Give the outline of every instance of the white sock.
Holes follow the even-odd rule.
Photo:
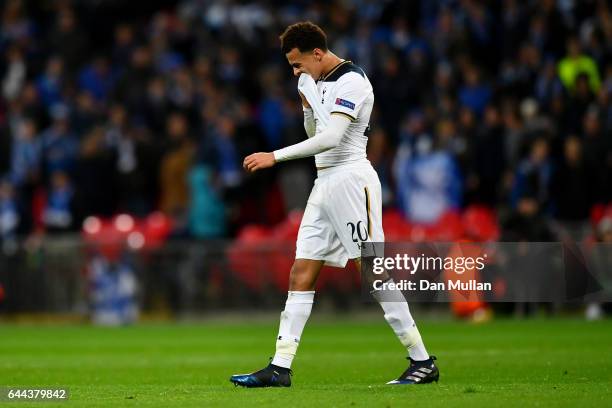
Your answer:
[[[418,329],[410,312],[408,304],[400,291],[395,292],[385,291],[373,291],[372,295],[380,304],[384,312],[384,316],[402,344],[406,347],[410,357],[414,360],[419,361],[427,360],[430,357],[426,350]],[[391,278],[388,282],[394,282]]]
[[[281,314],[279,329],[276,345],[276,352],[272,361],[274,365],[286,368],[290,368],[298,347],[301,335],[312,309],[315,291],[289,291],[284,311]]]

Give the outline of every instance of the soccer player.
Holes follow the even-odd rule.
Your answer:
[[[308,139],[276,151],[255,153],[245,157],[243,165],[247,171],[252,172],[271,167],[276,163],[315,155],[317,178],[307,203],[297,238],[296,258],[290,272],[288,296],[284,310],[281,314],[275,354],[268,366],[251,374],[234,375],[229,379],[233,384],[248,387],[291,386],[291,365],[297,351],[301,336],[313,304],[315,283],[323,264],[344,268],[349,258],[353,259],[360,269],[361,242],[383,242],[381,188],[377,174],[366,157],[367,131],[374,102],[373,89],[363,70],[351,62],[340,58],[328,50],[326,35],[321,28],[310,22],[299,22],[288,27],[280,37],[282,50],[293,70],[294,75],[299,77],[298,88],[304,110],[304,125]],[[387,384],[423,384],[438,380],[439,373],[432,356],[428,354],[404,297],[399,301],[386,301],[379,292],[372,292],[383,308],[385,318],[409,354],[410,365],[399,377]]]

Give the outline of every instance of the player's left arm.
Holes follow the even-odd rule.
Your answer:
[[[363,103],[372,89],[360,74],[353,72],[342,76],[339,80],[329,124],[324,131],[308,139],[301,142],[270,153],[255,153],[246,157],[242,166],[249,172],[271,167],[277,162],[312,156],[335,147],[339,144],[350,123],[356,119]]]
[[[271,167],[277,162],[291,160],[315,155],[335,147],[339,144],[351,121],[346,115],[332,114],[329,124],[325,130],[308,139],[301,142],[270,153],[255,153],[246,157],[242,165],[247,171],[252,172],[262,169]]]

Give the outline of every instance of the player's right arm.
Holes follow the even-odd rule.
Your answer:
[[[298,90],[302,102],[304,117],[304,128],[308,137],[309,138],[314,137],[316,130],[316,125],[314,117],[314,113],[310,105],[304,95]]]
[[[313,110],[309,108],[305,108],[303,109],[304,115],[304,128],[309,139],[315,135],[316,131],[316,124],[315,122]]]
[[[302,93],[303,92],[298,91],[299,94],[301,99],[302,104],[304,109],[312,109],[306,98]]]
[[[252,172],[274,166],[276,162],[291,160],[315,155],[338,146],[344,134],[348,128],[351,122],[349,115],[342,114],[339,112],[336,114],[332,114],[328,125],[326,129],[316,135],[313,129],[313,136],[299,143],[275,151],[271,153],[263,152],[254,153],[246,157],[243,163],[245,170]]]
[[[319,133],[308,139],[296,144],[277,150],[273,152],[275,162],[286,161],[315,155],[338,146],[344,134],[352,121],[347,116],[339,114],[332,114],[327,128]]]

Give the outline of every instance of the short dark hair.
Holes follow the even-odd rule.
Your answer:
[[[296,48],[301,52],[307,52],[318,48],[324,51],[327,51],[327,37],[324,31],[317,25],[309,21],[304,22],[299,22],[288,26],[284,32],[279,36],[281,43],[281,51],[285,54]]]

